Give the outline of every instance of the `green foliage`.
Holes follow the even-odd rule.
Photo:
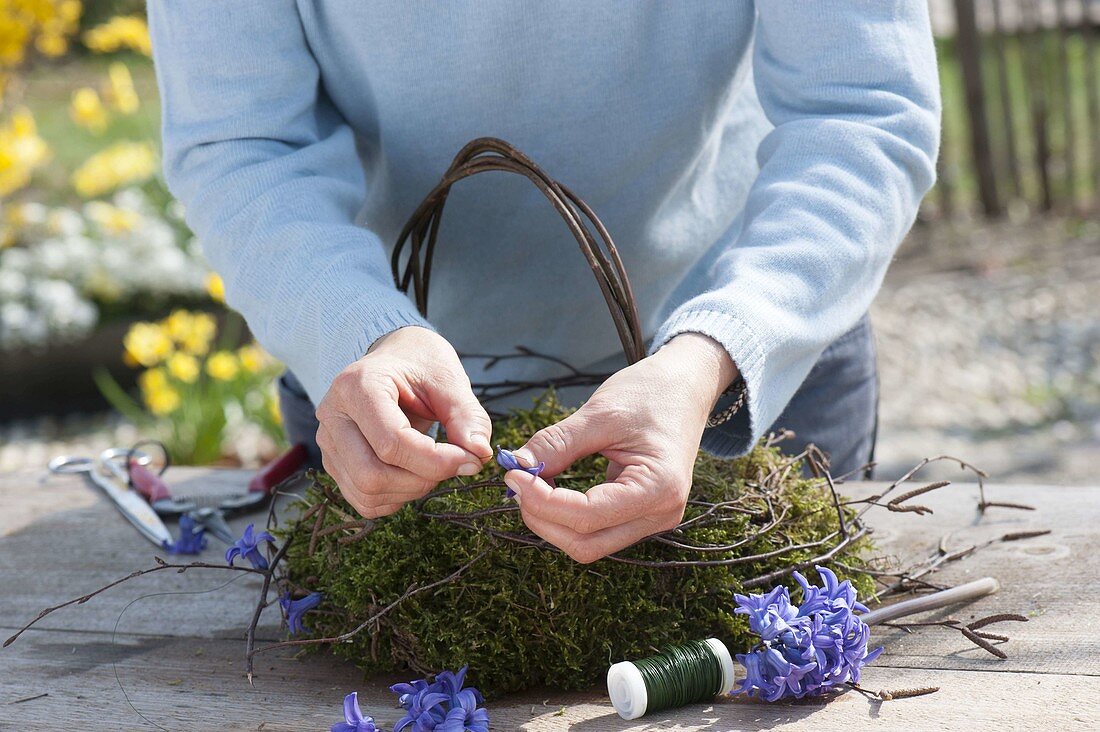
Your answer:
[[[564,689],[587,687],[600,680],[611,662],[650,654],[666,644],[717,635],[733,649],[747,649],[752,642],[743,618],[733,616],[733,595],[746,579],[813,558],[822,548],[795,551],[770,559],[731,565],[655,568],[602,560],[585,567],[556,551],[505,540],[437,516],[512,505],[498,485],[444,493],[378,521],[365,537],[341,542],[356,530],[314,531],[358,518],[323,475],[305,497],[311,506],[328,498],[328,507],[289,529],[288,577],[293,585],[325,592],[326,602],[308,623],[318,638],[350,630],[414,586],[424,586],[448,576],[485,550],[489,552],[454,581],[406,598],[372,627],[332,650],[370,672],[403,669],[429,673],[470,663],[473,682],[489,695],[544,685]],[[723,514],[729,520],[700,528],[685,527],[677,540],[687,543],[721,545],[747,539],[734,550],[704,553],[648,541],[620,553],[641,560],[721,559],[758,554],[819,539],[836,531],[837,516],[829,492],[820,481],[807,479],[775,449],[761,446],[742,459],[722,460],[700,453],[696,465],[692,497],[710,502],[735,500],[748,511]],[[549,394],[529,409],[495,425],[494,440],[503,445],[521,445],[535,431],[568,414]],[[607,465],[601,457],[581,461],[555,479],[560,487],[583,489],[600,481]],[[515,510],[476,519],[476,527],[531,537]],[[870,545],[861,540],[837,556],[854,564]],[[770,474],[772,515],[757,484]],[[851,576],[863,594],[872,588],[869,576]],[[777,515],[783,516],[776,529],[754,537]],[[690,504],[685,519],[698,515],[705,509]],[[451,487],[470,483],[455,479]]]

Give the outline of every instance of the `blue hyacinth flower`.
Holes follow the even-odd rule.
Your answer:
[[[498,464],[507,471],[516,470],[520,470],[535,476],[539,475],[545,468],[545,463],[541,461],[534,467],[524,467],[512,452],[497,445],[497,451],[496,460]],[[505,495],[509,498],[515,497],[515,492],[508,488]]]
[[[748,616],[750,630],[761,638],[761,643],[749,653],[736,656],[746,670],[746,676],[735,693],[746,693],[769,701],[818,695],[845,684],[858,682],[863,667],[877,658],[883,649],[867,650],[870,630],[857,614],[868,609],[857,601],[856,592],[849,581],[842,582],[827,568],[817,567],[824,586],[813,586],[796,571],[793,576],[802,589],[802,603],[796,606],[791,603],[788,590],[781,586],[765,594],[735,595],[736,613]]]
[[[179,538],[174,542],[163,541],[162,546],[168,553],[178,555],[195,555],[200,553],[207,547],[207,540],[205,536],[205,527],[197,523],[189,514],[182,514],[179,520]]]
[[[304,597],[297,600],[292,600],[289,590],[280,598],[279,602],[286,615],[290,634],[295,635],[304,631],[308,632],[308,628],[303,627],[302,616],[307,612],[317,607],[323,599],[323,594],[318,592],[311,593]]]
[[[433,730],[440,732],[488,732],[489,712],[480,706],[484,698],[476,688],[463,688],[468,666],[464,666],[457,672],[443,671],[429,684],[425,678],[391,686],[391,691],[399,695],[399,703],[406,711],[406,715],[394,726],[394,732],[427,732]]]
[[[225,559],[229,565],[233,566],[234,560],[238,557],[247,558],[255,569],[268,570],[268,562],[258,548],[260,543],[265,541],[273,543],[276,539],[266,531],[254,535],[254,525],[250,523],[245,529],[241,537],[234,542],[226,551]]]
[[[377,727],[372,717],[363,715],[357,700],[357,692],[352,692],[345,697],[343,706],[345,721],[335,724],[330,728],[330,732],[377,732]]]

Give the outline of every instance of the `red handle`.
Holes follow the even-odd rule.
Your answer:
[[[130,460],[130,478],[135,488],[152,503],[158,501],[172,498],[171,493],[167,485],[158,475],[139,464],[137,460]]]
[[[303,444],[296,444],[281,456],[261,468],[249,483],[249,492],[258,492],[269,493],[278,485],[294,474],[307,462],[308,454]]]

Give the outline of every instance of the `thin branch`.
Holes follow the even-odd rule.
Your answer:
[[[23,633],[44,618],[57,610],[76,604],[83,604],[100,594],[130,580],[146,575],[174,568],[179,574],[191,569],[214,569],[253,573],[265,576],[265,571],[243,566],[231,566],[227,564],[213,564],[202,562],[196,562],[185,564],[175,564],[166,562],[157,555],[153,558],[158,564],[154,567],[135,571],[100,588],[87,594],[47,608],[43,610],[33,619],[22,627],[13,635],[6,640],[1,647],[7,647],[20,637]]]
[[[262,587],[250,622],[247,630],[246,641],[246,675],[250,685],[252,685],[253,675],[253,650],[255,642],[255,636],[261,615],[267,604],[267,597],[271,581],[276,567],[285,555],[293,539],[289,536],[279,548],[270,563],[269,570],[265,573]]]

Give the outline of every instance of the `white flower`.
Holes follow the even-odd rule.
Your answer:
[[[38,204],[10,204],[5,214],[27,224],[45,223],[42,227],[25,229],[23,245],[0,251],[0,303],[7,307],[0,315],[0,347],[44,344],[51,338],[83,334],[95,327],[99,314],[96,302],[122,301],[141,296],[202,295],[206,268],[194,238],[181,242],[177,229],[165,217],[182,217],[182,206],[174,205],[163,215],[137,188],[120,191],[109,201],[90,201],[78,210],[61,207],[48,209]]]
[[[52,234],[63,237],[67,237],[79,235],[85,232],[85,223],[83,217],[74,210],[63,207],[59,207],[52,210],[47,217],[46,224],[47,230]]]
[[[14,270],[4,270],[0,269],[0,300],[16,300],[24,297],[27,291],[27,280],[25,275],[21,272]]]
[[[33,269],[35,273],[52,278],[66,277],[72,272],[70,263],[67,256],[67,248],[61,240],[51,239],[41,242],[33,247],[32,252],[34,263]]]
[[[17,331],[25,327],[29,321],[31,314],[29,309],[22,302],[11,302],[0,305],[0,322],[5,330]]]
[[[40,313],[50,322],[64,322],[68,319],[68,315],[80,301],[80,297],[74,288],[67,282],[60,280],[41,280],[31,284],[30,291],[30,300],[36,311]]]
[[[30,253],[27,250],[20,247],[13,247],[0,252],[0,271],[14,271],[24,273],[29,272],[32,267],[33,263]]]
[[[12,207],[12,213],[17,220],[24,224],[35,226],[43,224],[46,219],[48,209],[43,204],[36,202],[24,202],[26,203],[17,204]]]
[[[119,208],[140,213],[144,213],[148,211],[147,200],[144,194],[140,189],[132,188],[127,188],[117,192],[113,198],[113,204]]]

